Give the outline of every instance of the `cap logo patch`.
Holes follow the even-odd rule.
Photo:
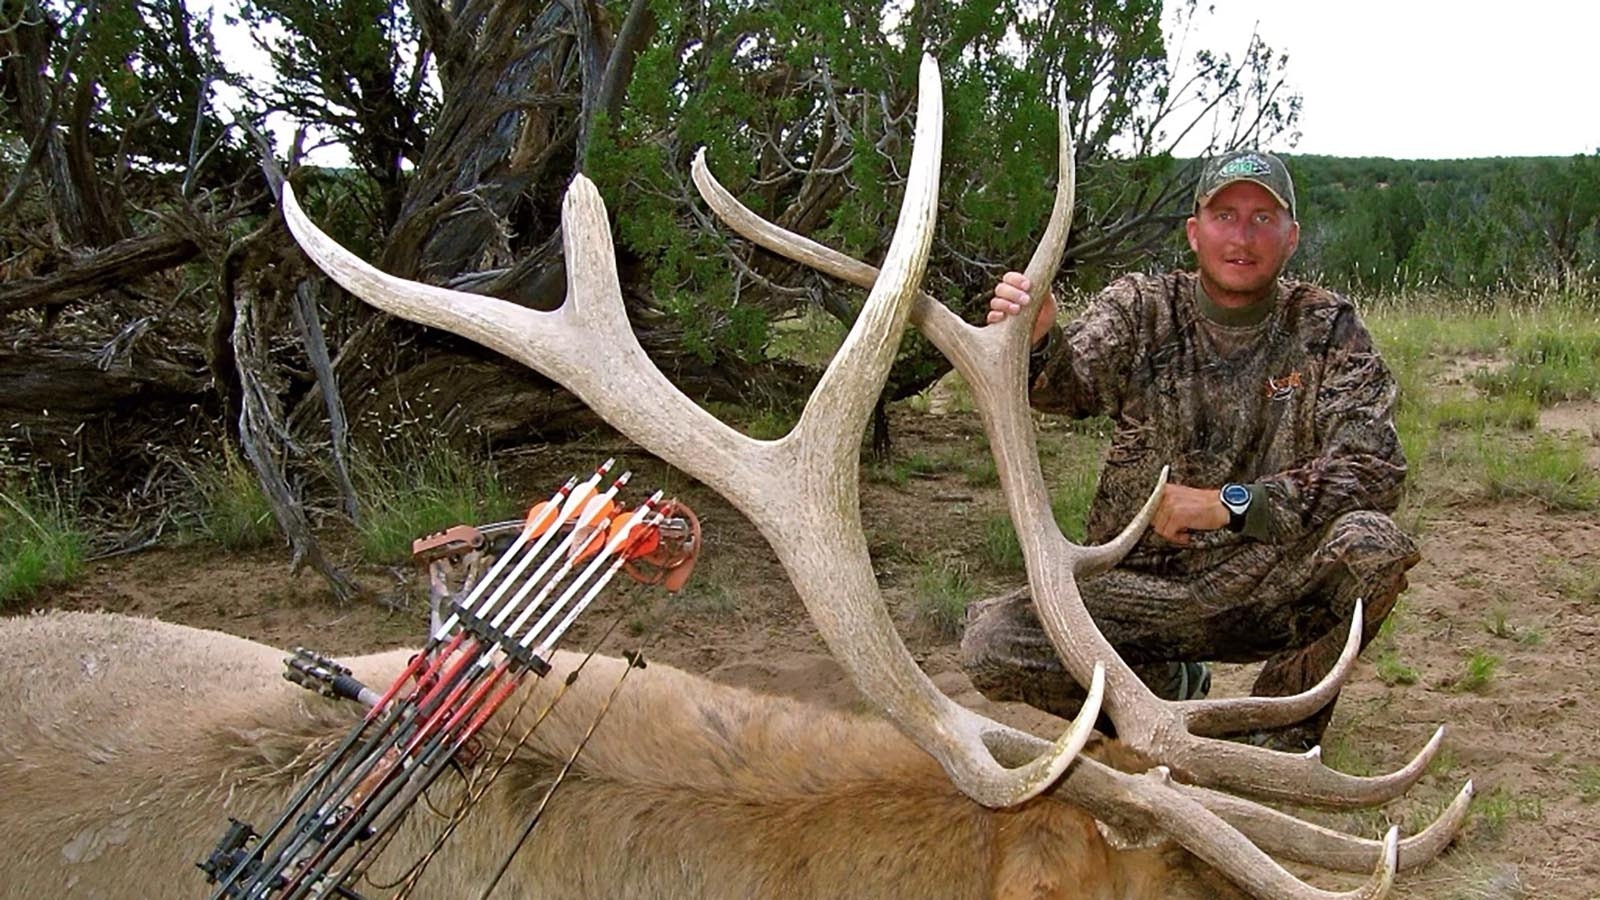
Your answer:
[[[1272,171],[1272,167],[1266,160],[1255,154],[1245,154],[1229,161],[1218,170],[1218,174],[1224,176],[1240,176],[1245,177],[1269,175]]]

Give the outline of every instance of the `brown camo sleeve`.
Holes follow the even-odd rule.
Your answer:
[[[1121,407],[1128,376],[1138,355],[1138,329],[1133,308],[1138,299],[1138,288],[1131,279],[1122,279],[1105,288],[1091,301],[1087,308],[1063,327],[1052,328],[1047,345],[1036,355],[1040,364],[1031,367],[1030,404],[1038,410],[1081,418],[1096,415],[1115,416]]]
[[[1332,329],[1314,415],[1312,443],[1320,451],[1299,466],[1258,479],[1267,497],[1266,534],[1252,535],[1276,543],[1290,543],[1332,522],[1338,515],[1355,510],[1374,510],[1390,513],[1398,506],[1407,466],[1393,421],[1399,390],[1354,310],[1345,307]]]

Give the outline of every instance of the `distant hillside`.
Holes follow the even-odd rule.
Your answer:
[[[1293,268],[1339,289],[1368,295],[1415,287],[1432,287],[1456,291],[1593,288],[1600,279],[1600,154],[1560,158],[1505,158],[1457,160],[1406,160],[1286,155],[1296,180],[1302,243]]]

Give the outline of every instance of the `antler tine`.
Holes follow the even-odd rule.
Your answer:
[[[873,400],[881,390],[925,266],[935,215],[942,125],[942,103],[937,66],[924,58],[917,131],[904,205],[881,277],[876,279],[862,313],[791,434],[775,441],[756,441],[729,428],[681,394],[647,357],[626,323],[604,202],[587,178],[576,177],[562,207],[569,301],[555,312],[537,312],[490,298],[436,288],[390,277],[354,257],[310,223],[289,189],[282,196],[285,220],[311,259],[353,294],[390,313],[471,338],[543,373],[570,389],[600,415],[652,453],[715,489],[748,516],[772,545],[824,640],[864,694],[916,743],[940,761],[959,789],[985,806],[1009,806],[1026,800],[1058,779],[1091,733],[1103,686],[1072,728],[1032,761],[1011,770],[998,764],[984,743],[998,725],[959,706],[941,693],[918,667],[894,628],[876,584],[859,517],[858,442]],[[1102,686],[1104,675],[1086,669],[1084,678]]]
[[[1222,806],[1224,796],[1175,782],[1164,765],[1136,774],[1121,772],[1086,756],[1065,777],[1060,789],[1116,832],[1136,836],[1153,827],[1222,872],[1253,896],[1279,898],[1379,898],[1389,890],[1398,860],[1398,829],[1391,829],[1383,842],[1363,842],[1350,837],[1339,848],[1341,866],[1331,868],[1347,871],[1371,871],[1373,875],[1366,884],[1349,892],[1330,892],[1313,887],[1284,869],[1269,855],[1264,843],[1277,848],[1324,829],[1235,797],[1231,806]],[[1282,827],[1286,833],[1260,842],[1255,833],[1274,826]],[[1225,817],[1209,807],[1214,803],[1228,813]],[[1233,827],[1235,816],[1250,828]],[[1297,852],[1283,854],[1295,860],[1305,855]],[[1330,838],[1322,842],[1335,847]]]
[[[1197,786],[1174,783],[1174,788],[1202,805],[1242,832],[1264,851],[1278,857],[1340,871],[1363,871],[1372,867],[1383,851],[1383,842],[1344,834],[1240,797]],[[1398,842],[1398,868],[1403,871],[1415,868],[1434,858],[1453,840],[1466,818],[1474,793],[1474,784],[1469,780],[1451,802],[1427,828]]]
[[[405,319],[461,335],[531,367],[564,386],[625,433],[653,435],[648,443],[658,455],[679,461],[680,468],[728,472],[736,479],[742,469],[733,463],[755,443],[712,416],[679,393],[643,352],[622,311],[612,248],[603,202],[593,184],[581,175],[575,178],[562,207],[569,279],[575,282],[567,304],[552,312],[537,311],[494,298],[436,287],[389,276],[349,252],[309,221],[288,182],[283,187],[282,210],[288,228],[309,257],[342,287],[374,306]],[[635,402],[640,395],[653,398],[651,403]],[[593,365],[596,359],[608,359],[607,367]]]
[[[1255,895],[1266,897],[1329,897],[1281,870],[1272,856],[1342,872],[1383,871],[1390,867],[1390,835],[1381,841],[1346,835],[1242,797],[1172,780],[1164,767],[1140,774],[1124,773],[1088,757],[1080,758],[1057,787],[1057,793],[1078,804],[1114,830],[1135,835],[1153,827],[1219,868]],[[1424,830],[1395,844],[1393,869],[1410,870],[1434,858],[1453,840],[1465,820],[1474,791],[1470,780],[1442,813]],[[1013,758],[1032,758],[1046,745],[1042,739],[1001,725],[991,742]],[[1376,896],[1377,879],[1355,892],[1330,896]],[[1266,882],[1248,872],[1268,871]]]
[[[1314,888],[1288,872],[1241,832],[1221,825],[1216,816],[1199,803],[1179,803],[1173,808],[1172,791],[1155,795],[1165,806],[1164,830],[1186,848],[1225,873],[1237,883],[1258,896],[1292,898],[1374,898],[1385,896],[1391,886],[1398,862],[1398,827],[1391,827],[1386,834],[1371,880],[1357,889],[1346,892],[1332,892]],[[1167,767],[1159,766],[1137,778],[1154,781],[1165,788],[1173,784]]]
[[[1208,699],[1183,702],[1179,707],[1191,734],[1207,736],[1241,732],[1250,729],[1279,727],[1303,720],[1333,701],[1351,671],[1359,654],[1363,622],[1364,601],[1358,599],[1354,605],[1345,645],[1330,671],[1315,685],[1300,693],[1276,697],[1251,697]]]

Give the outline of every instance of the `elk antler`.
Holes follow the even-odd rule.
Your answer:
[[[1121,739],[1163,763],[1160,776],[1125,776],[1083,759],[1062,787],[1105,822],[1129,822],[1129,798],[1148,798],[1143,806],[1174,838],[1248,887],[1271,895],[1320,896],[1274,864],[1246,836],[1288,857],[1350,871],[1378,866],[1374,882],[1361,890],[1382,892],[1399,851],[1394,833],[1382,844],[1337,834],[1250,802],[1197,787],[1168,785],[1167,765],[1191,781],[1261,797],[1331,807],[1376,806],[1403,793],[1420,777],[1442,741],[1442,726],[1408,765],[1384,777],[1355,777],[1326,768],[1318,750],[1296,755],[1212,739],[1205,736],[1297,722],[1332,700],[1358,655],[1362,613],[1358,602],[1343,654],[1327,677],[1307,691],[1287,697],[1172,702],[1157,698],[1119,657],[1094,624],[1079,594],[1076,578],[1101,572],[1118,562],[1142,533],[1162,485],[1126,530],[1105,545],[1084,548],[1067,541],[1053,519],[1026,404],[1025,345],[1030,323],[1020,316],[991,327],[970,327],[930,295],[919,293],[910,319],[952,362],[970,385],[992,447],[1002,487],[1024,552],[1030,584],[1043,625],[1070,672],[1081,681],[1105,668],[1109,713]],[[871,288],[880,276],[871,266],[765,221],[737,202],[708,172],[702,150],[693,163],[694,180],[706,202],[734,230],[764,248],[850,282]],[[1051,285],[1065,247],[1073,197],[1074,174],[1064,95],[1060,100],[1060,175],[1050,224],[1025,273],[1033,285]],[[1470,781],[1430,828],[1403,843],[1405,863],[1414,864],[1435,855],[1460,828],[1472,793]],[[997,752],[1028,754],[1031,745],[1009,733],[995,732],[989,737]],[[1244,832],[1215,828],[1214,812]],[[1155,786],[1133,781],[1154,778]]]
[[[379,272],[332,241],[307,219],[286,184],[282,198],[285,221],[310,258],[347,290],[389,313],[467,337],[528,365],[571,390],[608,422],[659,457],[717,490],[750,519],[774,548],[822,636],[863,694],[944,767],[960,790],[985,806],[1018,804],[1057,781],[1091,734],[1103,692],[1104,672],[1095,666],[1085,673],[1090,696],[1076,722],[1048,747],[1034,746],[1027,761],[1014,769],[1000,765],[984,742],[1014,743],[1022,735],[955,704],[935,687],[913,660],[890,620],[875,581],[859,516],[859,437],[890,367],[926,262],[935,213],[942,127],[942,102],[936,66],[925,59],[921,73],[917,130],[905,199],[887,258],[854,327],[819,382],[793,431],[776,441],[753,440],[714,418],[673,387],[642,350],[625,317],[605,207],[591,181],[576,177],[562,207],[569,294],[562,308],[544,313],[490,298],[405,281]],[[1128,533],[1142,532],[1152,510],[1148,508]]]

